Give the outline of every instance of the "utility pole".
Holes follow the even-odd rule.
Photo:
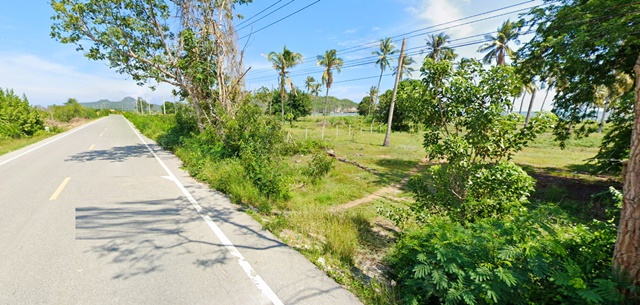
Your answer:
[[[387,127],[385,138],[382,146],[389,147],[390,145],[390,137],[392,121],[397,92],[397,88],[401,78],[404,55],[406,40],[404,37],[398,61],[398,65],[396,78],[393,90],[392,98],[389,111]]]

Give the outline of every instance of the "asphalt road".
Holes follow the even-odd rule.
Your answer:
[[[361,304],[354,296],[325,275],[301,255],[285,245],[235,206],[223,195],[190,178],[180,167],[179,160],[136,132],[124,117],[112,115],[0,157],[0,304],[313,304],[322,305]]]

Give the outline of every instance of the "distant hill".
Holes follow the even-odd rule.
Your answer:
[[[136,99],[131,97],[126,97],[120,101],[111,101],[104,99],[98,101],[85,103],[80,103],[83,107],[98,109],[111,109],[129,111],[135,110],[136,104]]]
[[[357,103],[354,102],[348,99],[339,99],[329,95],[327,105],[327,109],[328,113],[353,113],[357,112]],[[324,96],[320,96],[316,97],[312,96],[313,112],[322,113],[324,109],[324,104],[325,100]]]

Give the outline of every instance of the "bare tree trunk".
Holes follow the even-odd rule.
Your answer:
[[[324,137],[324,133],[326,124],[327,116],[327,111],[328,97],[329,87],[327,87],[326,90],[325,100],[323,116],[322,134],[322,140]]]
[[[549,85],[546,90],[546,92],[545,96],[543,100],[543,102],[540,109],[541,113],[543,110],[543,108],[548,97],[549,92],[551,88],[551,86]]]
[[[525,120],[524,126],[525,128],[528,124],[531,116],[532,109],[536,94],[537,90],[533,88],[532,93],[532,94],[530,102]]]
[[[380,93],[381,78],[382,78],[384,70],[382,69],[381,68],[381,73],[379,77],[379,81],[378,81],[376,98],[375,100],[372,100],[373,107],[372,108],[373,112],[375,113],[377,101],[379,101]],[[371,129],[373,129],[373,128],[375,121],[375,115],[372,115]],[[371,111],[370,109],[370,113],[371,115]]]
[[[640,284],[640,173],[640,55],[634,65],[635,81],[635,114],[632,134],[630,155],[624,180],[623,189],[623,202],[618,230],[618,234],[613,257],[613,266],[615,270],[619,270],[629,275],[635,284]]]
[[[400,81],[402,73],[402,68],[404,52],[406,41],[406,39],[403,39],[401,50],[398,61],[398,67],[395,81],[393,91],[392,98],[389,111],[387,128],[385,138],[383,142],[383,146],[388,147],[390,146],[390,136],[392,123],[393,119],[393,115],[396,98],[398,85]]]
[[[518,114],[521,114],[522,112],[522,111],[524,100],[526,96],[526,92],[527,91],[523,92],[523,96],[522,97],[520,106]]]
[[[608,110],[609,102],[605,99],[603,107],[603,111],[600,122],[598,133],[601,133],[603,130],[604,125],[606,116]]]

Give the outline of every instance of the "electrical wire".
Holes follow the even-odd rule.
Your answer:
[[[316,1],[292,13],[267,25],[253,32],[239,38],[239,39],[243,39],[261,31],[282,21],[306,9],[320,2],[320,0],[316,0]]]
[[[236,30],[236,32],[238,32],[245,28],[246,28],[269,16],[270,15],[282,9],[295,1],[296,0],[292,0],[287,3],[281,6],[273,11],[262,17],[256,20],[255,21],[244,26],[239,29]]]
[[[246,19],[234,27],[236,27],[236,28],[249,21],[254,18],[258,16],[269,9],[277,4],[283,0],[279,0],[274,3],[256,14],[251,17],[247,19]]]

